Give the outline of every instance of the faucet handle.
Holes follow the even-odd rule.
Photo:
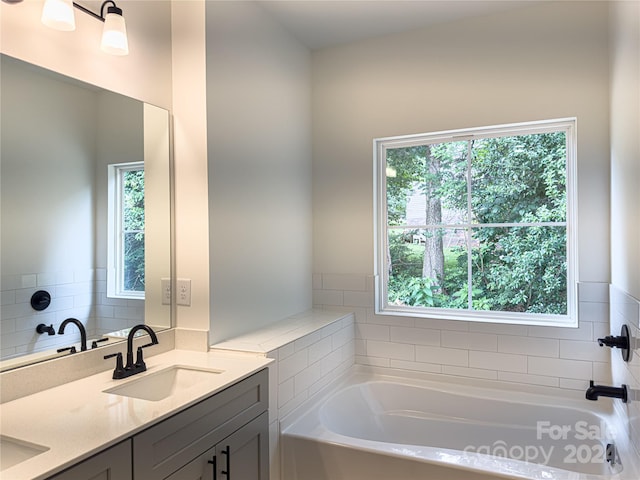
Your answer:
[[[123,357],[121,351],[116,353],[110,354],[104,356],[104,359],[108,359],[111,358],[116,357],[116,366],[113,372],[112,379],[120,379],[125,377],[125,369],[123,363]]]
[[[104,338],[102,338],[95,340],[92,341],[91,349],[99,348],[98,347],[98,343],[104,342],[110,340],[106,337]]]
[[[67,351],[69,351],[69,354],[72,354],[77,353],[75,346],[70,347],[57,349],[57,353],[61,353]]]

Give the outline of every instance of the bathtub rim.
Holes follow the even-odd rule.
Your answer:
[[[508,400],[526,404],[552,406],[562,406],[597,415],[608,422],[619,432],[626,434],[614,441],[622,459],[623,469],[622,474],[614,473],[608,476],[579,473],[536,464],[527,472],[531,475],[536,471],[546,470],[557,473],[558,479],[603,480],[637,480],[640,476],[640,462],[637,451],[631,443],[619,412],[610,398],[600,403],[587,401],[581,391],[569,391],[560,388],[454,376],[450,375],[408,371],[383,367],[375,367],[355,364],[281,419],[279,423],[280,436],[287,436],[319,441],[349,448],[361,449],[366,452],[402,457],[403,456],[383,447],[384,443],[347,436],[328,430],[317,417],[322,406],[342,389],[365,382],[386,381],[436,390],[476,398],[504,400],[504,392],[509,394]],[[501,471],[484,470],[501,478],[534,478],[522,470],[526,463],[508,459],[500,459]],[[410,446],[418,452],[416,460],[431,463],[442,462],[441,458],[437,458],[429,450],[435,447]],[[450,467],[464,470],[479,471],[472,465],[446,463]],[[437,449],[445,454],[455,456],[458,450]],[[304,430],[315,429],[314,433],[301,433],[296,427],[300,427]],[[473,389],[460,392],[460,386]],[[480,455],[470,451],[473,457]],[[482,458],[479,463],[485,463]]]

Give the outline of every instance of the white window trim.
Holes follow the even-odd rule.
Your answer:
[[[123,260],[122,209],[122,172],[135,170],[144,169],[144,161],[108,165],[108,201],[107,224],[107,297],[111,298],[132,299],[145,299],[145,292],[126,291],[122,289],[124,269]]]
[[[386,315],[496,323],[568,327],[578,328],[577,293],[578,267],[577,256],[577,134],[577,118],[563,118],[558,119],[436,132],[432,133],[381,138],[373,140],[374,174],[374,244],[375,314]],[[567,141],[567,183],[566,187],[567,201],[566,221],[567,241],[567,315],[514,313],[510,312],[460,310],[424,307],[389,305],[387,287],[388,278],[386,253],[388,246],[387,228],[386,149],[399,148],[454,141],[500,136],[557,132],[565,130]]]

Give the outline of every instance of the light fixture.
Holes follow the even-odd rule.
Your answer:
[[[126,55],[129,53],[125,22],[122,13],[122,9],[118,8],[113,0],[106,0],[101,4],[100,14],[95,13],[83,6],[71,0],[46,0],[42,14],[42,23],[54,29],[65,31],[70,31],[75,29],[75,24],[73,8],[74,7],[103,22],[104,26],[101,43],[101,49],[105,52],[114,55]],[[105,13],[105,7],[107,7],[106,16]]]

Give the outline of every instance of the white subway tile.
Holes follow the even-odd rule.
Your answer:
[[[21,276],[21,279],[20,288],[32,288],[37,286],[37,275],[35,274],[26,274]]]
[[[527,336],[527,326],[523,325],[518,325],[495,323],[469,322],[469,331],[473,332],[490,333],[502,335],[508,335]]]
[[[413,317],[409,317],[386,315],[375,315],[373,309],[367,309],[367,323],[371,324],[375,324],[393,326],[398,326],[413,327],[416,325],[416,321],[421,319],[414,319]]]
[[[582,322],[578,328],[539,326],[528,326],[528,334],[530,337],[551,338],[558,339],[581,340],[588,341],[592,339],[593,329],[593,323],[589,322]]]
[[[355,360],[357,364],[370,366],[383,367],[390,367],[390,358],[375,357],[364,355],[357,355]]]
[[[37,275],[37,286],[40,287],[45,287],[52,286],[56,284],[56,274],[54,273],[41,273]]]
[[[294,341],[294,347],[296,351],[301,350],[308,347],[313,344],[322,339],[323,336],[321,330],[317,330],[310,333]]]
[[[313,305],[343,305],[343,291],[321,290],[315,290],[312,292],[313,300]]]
[[[442,373],[442,365],[418,362],[405,361],[401,360],[391,360],[389,367],[394,368],[405,370],[424,372],[435,373]]]
[[[325,337],[308,348],[308,361],[310,365],[327,356],[332,352],[332,342],[331,337]]]
[[[578,297],[579,301],[609,303],[609,284],[600,282],[580,282],[578,285]]]
[[[355,339],[354,344],[355,355],[366,355],[366,341],[362,339]]]
[[[577,379],[584,379],[588,380],[592,378],[592,366],[591,362],[576,360],[560,359],[541,357],[528,357],[528,369],[527,373],[538,375],[550,376],[554,376],[562,378]]]
[[[390,327],[390,340],[393,342],[420,345],[425,345],[440,346],[440,331],[436,330],[420,328],[394,327]]]
[[[536,338],[506,335],[500,335],[498,338],[498,351],[502,353],[509,353],[513,354],[555,357],[559,357],[559,340],[555,339]]]
[[[320,379],[322,375],[322,371],[321,366],[319,361],[318,363],[310,365],[309,367],[303,370],[294,377],[294,395],[300,395],[303,391],[308,389],[310,385],[316,382]]]
[[[291,400],[294,396],[294,378],[289,378],[289,379],[277,385],[278,393],[278,407],[282,406]]]
[[[355,329],[356,334],[356,338],[368,340],[390,341],[390,327],[387,325],[382,325],[368,324],[356,324]]]
[[[342,362],[342,356],[340,350],[336,350],[324,357],[319,361],[321,372],[321,376],[330,374],[339,367]]]
[[[598,383],[611,384],[612,382],[612,376],[611,367],[610,363],[604,363],[595,361],[592,363],[593,375],[593,380]]]
[[[366,275],[336,274],[322,274],[322,289],[327,290],[341,290],[362,291],[366,290]]]
[[[16,291],[14,290],[6,290],[8,291],[4,291],[0,292],[0,305],[7,305],[16,303]]]
[[[308,352],[306,349],[295,353],[287,358],[279,360],[279,379],[281,383],[286,380],[293,377],[308,366]]]
[[[564,340],[560,340],[560,358],[579,360],[603,362],[609,362],[611,351],[608,347],[600,347],[597,342],[593,341],[586,342],[584,341]]]
[[[416,318],[415,322],[415,326],[419,328],[435,329],[440,330],[467,331],[469,331],[469,322],[462,321],[448,320],[435,319],[423,318]]]
[[[560,388],[571,390],[576,390],[585,391],[589,386],[589,381],[579,380],[568,378],[559,378]]]
[[[415,347],[412,345],[398,343],[369,340],[367,342],[367,353],[369,356],[389,358],[389,359],[410,360],[415,360]]]
[[[469,352],[466,350],[449,348],[445,348],[433,346],[423,346],[419,345],[415,347],[415,360],[419,362],[449,365],[465,366],[469,366]]]
[[[335,333],[330,337],[332,342],[332,349],[335,350],[345,345],[350,342],[354,340],[354,329],[352,325],[348,327],[344,327],[340,330]]]
[[[500,371],[498,374],[498,379],[504,381],[515,383],[520,383],[555,387],[559,387],[559,380],[557,377],[553,377],[510,372],[504,372]]]
[[[444,374],[467,377],[480,378],[484,379],[497,380],[497,371],[474,368],[462,367],[446,365],[443,365],[443,369],[442,373]]]
[[[579,322],[586,321],[588,322],[609,323],[609,303],[581,302],[578,305],[578,314]]]
[[[278,357],[280,361],[294,354],[296,350],[295,349],[295,342],[291,342],[284,345],[277,349],[278,351]]]
[[[343,291],[343,305],[347,306],[360,307],[371,307],[374,303],[374,299],[373,292],[351,291]]]
[[[471,367],[483,369],[527,373],[527,357],[523,355],[516,355],[504,353],[489,352],[473,351],[469,351],[469,366]]]
[[[441,345],[444,347],[469,349],[485,351],[497,351],[498,336],[494,334],[490,334],[454,331],[442,331],[441,336]]]
[[[320,290],[323,288],[322,285],[323,280],[322,279],[322,275],[320,274],[313,274],[312,277],[312,289],[315,290]]]

